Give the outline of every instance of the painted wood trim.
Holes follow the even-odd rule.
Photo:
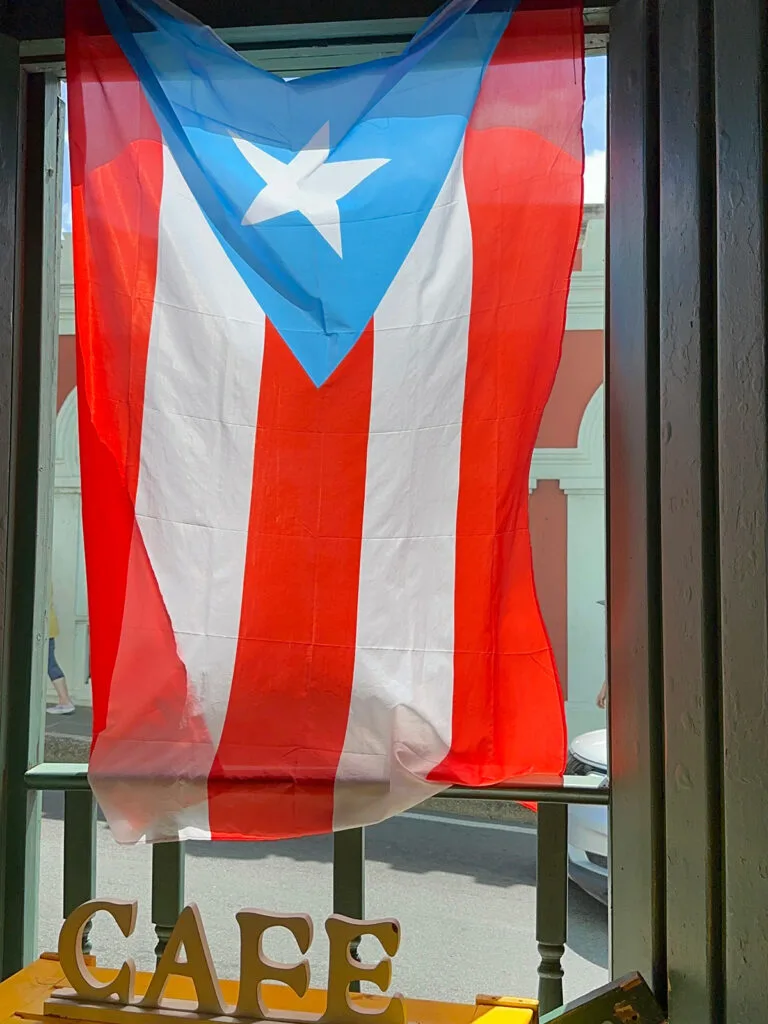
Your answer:
[[[716,374],[714,272],[715,163],[711,4],[660,0],[660,68],[661,214],[660,261],[662,606],[664,619],[664,680],[666,768],[667,934],[670,1016],[680,1024],[723,1021],[722,972],[720,793],[720,705],[717,633],[718,605],[717,475],[715,378]]]
[[[377,0],[336,0],[332,3],[315,0],[264,0],[258,7],[258,24],[252,24],[256,12],[250,0],[183,0],[181,5],[196,17],[210,25],[231,45],[240,48],[268,42],[283,43],[310,39],[333,40],[363,40],[378,36],[411,36],[427,17],[440,7],[439,0],[391,0],[387,6],[390,17],[381,19],[381,3]],[[0,29],[22,41],[22,60],[63,55],[63,18],[64,0],[36,0],[34,6],[22,0],[15,1]],[[584,7],[584,23],[587,30],[587,42],[605,47],[610,13],[617,0],[592,0]]]
[[[9,791],[9,741],[13,732],[8,728],[12,689],[10,669],[10,636],[12,581],[11,571],[14,517],[13,485],[15,454],[15,405],[19,331],[20,143],[20,120],[22,100],[18,43],[5,36],[0,36],[0,837],[7,834]],[[15,868],[4,843],[0,841],[0,979],[7,975],[3,922],[7,919],[5,893],[8,876]]]
[[[611,44],[608,57],[609,100],[608,407],[609,703],[612,800],[610,827],[612,868],[610,922],[612,975],[639,970],[662,1002],[666,999],[663,702],[662,698],[659,470],[659,278],[657,36],[657,0],[620,0],[611,15]]]
[[[63,915],[65,919],[80,905],[94,899],[96,883],[96,834],[97,820],[96,803],[91,792],[67,791],[64,796]],[[82,950],[87,956],[91,951],[91,922],[87,922],[82,938]]]
[[[764,837],[768,812],[768,761],[765,750],[768,727],[768,474],[768,404],[766,392],[768,365],[768,12],[764,0],[713,0],[717,160],[717,419],[719,463],[720,588],[720,635],[722,676],[725,977],[725,1019],[731,1023],[765,1016],[765,965],[768,952],[768,846]]]
[[[11,561],[13,594],[8,675],[12,681],[8,715],[13,727],[8,741],[8,800],[4,836],[10,869],[6,878],[3,971],[18,970],[36,954],[41,800],[25,786],[25,771],[42,758],[44,737],[44,702],[45,642],[47,634],[48,590],[52,528],[53,461],[58,303],[58,244],[60,233],[59,193],[63,126],[58,97],[58,82],[40,74],[27,79],[25,94],[23,242],[23,286],[20,328],[22,333],[14,391],[18,405],[13,487],[15,523]]]
[[[564,971],[562,962],[566,949],[568,922],[568,808],[566,804],[552,803],[538,807],[536,882],[536,939],[540,960],[537,968],[539,1009],[542,1015],[552,1011],[563,1005],[563,983]]]
[[[185,905],[185,862],[186,844],[182,842],[154,843],[152,851],[151,916],[157,939],[155,954],[158,959],[162,956],[175,924]]]

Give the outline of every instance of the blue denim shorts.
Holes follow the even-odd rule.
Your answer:
[[[49,638],[48,647],[48,676],[51,681],[58,680],[64,678],[64,674],[56,659],[55,652],[55,642],[54,638]]]

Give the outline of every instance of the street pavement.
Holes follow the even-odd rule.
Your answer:
[[[367,917],[395,916],[402,924],[402,946],[394,961],[392,990],[414,997],[472,1001],[477,993],[535,996],[538,959],[535,938],[535,833],[526,826],[493,824],[415,813],[366,829]],[[219,976],[237,978],[239,966],[238,935],[234,913],[244,907],[311,914],[315,923],[315,938],[309,954],[313,986],[325,987],[327,943],[322,921],[331,913],[332,840],[327,836],[275,843],[187,843],[186,897],[199,905]],[[93,935],[93,952],[104,966],[119,964],[128,952],[142,969],[152,969],[155,938],[150,919],[150,847],[119,847],[103,823],[98,823],[98,897],[139,900],[139,917],[135,935],[126,942],[111,922],[97,922]],[[607,981],[607,917],[605,908],[570,884],[568,948],[564,959],[566,999],[571,999]],[[42,830],[38,945],[41,951],[55,949],[61,920],[63,827],[61,797],[47,793]],[[276,931],[264,942],[267,954],[290,963],[298,958],[289,933]],[[381,952],[373,939],[364,941],[360,953],[367,962],[378,960]]]

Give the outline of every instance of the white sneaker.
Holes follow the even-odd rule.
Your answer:
[[[47,708],[47,713],[53,715],[65,715],[74,713],[76,707],[71,703],[66,704],[59,704]]]

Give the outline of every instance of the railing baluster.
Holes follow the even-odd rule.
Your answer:
[[[564,802],[538,805],[537,854],[536,932],[540,962],[538,969],[539,981],[538,995],[541,1015],[547,1013],[563,1004],[563,970],[562,963],[567,935],[567,903],[568,899],[567,842],[568,808]]]
[[[67,791],[64,796],[64,866],[63,909],[65,918],[77,907],[94,897],[96,877],[96,805],[90,790],[82,791]],[[92,926],[89,921],[83,933],[83,951],[88,954],[91,950],[90,932]]]
[[[463,799],[538,800],[537,914],[536,935],[540,957],[538,970],[540,1011],[544,1014],[563,1005],[563,959],[567,934],[567,907],[568,885],[567,864],[568,808],[570,804],[604,806],[610,803],[610,791],[577,782],[557,791],[559,802],[553,802],[553,790],[543,787],[451,788],[441,795]],[[65,914],[93,896],[95,875],[95,806],[88,784],[87,765],[65,765],[41,764],[26,771],[25,782],[31,790],[65,791]],[[184,843],[161,843],[153,847],[152,916],[158,940],[155,953],[160,957],[184,903]],[[365,856],[363,828],[334,833],[333,911],[358,920],[365,917]],[[91,947],[86,933],[83,944],[86,951]],[[358,943],[352,947],[352,955],[358,958]]]
[[[162,954],[175,924],[184,905],[185,891],[185,844],[181,842],[163,842],[154,844],[152,850],[152,887],[151,912],[157,938],[155,953],[158,960]]]
[[[361,920],[365,918],[365,837],[363,828],[356,828],[333,833],[333,909],[334,913]],[[351,944],[350,951],[353,958],[358,959],[359,940]],[[359,982],[353,982],[350,986],[350,991],[360,991]]]

